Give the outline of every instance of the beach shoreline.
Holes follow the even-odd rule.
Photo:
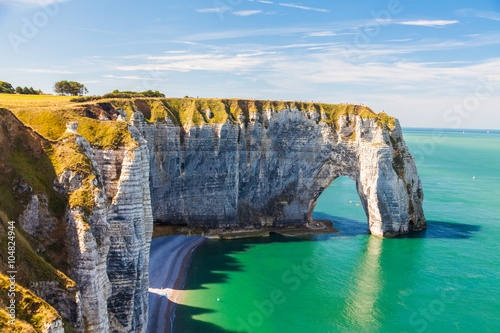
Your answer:
[[[168,333],[172,331],[172,327],[175,311],[175,306],[181,299],[183,293],[183,289],[187,276],[187,272],[193,251],[206,239],[200,236],[189,236],[177,235],[167,237],[152,239],[149,268],[150,287],[148,299],[149,297],[148,325],[147,332],[152,333]]]

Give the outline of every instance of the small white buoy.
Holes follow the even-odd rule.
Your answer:
[[[217,298],[218,303],[220,300],[220,298]]]
[[[474,177],[473,175],[473,179],[476,179],[475,175]]]

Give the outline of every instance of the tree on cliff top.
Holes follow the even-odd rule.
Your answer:
[[[65,81],[60,81],[55,83],[54,87],[54,91],[58,94],[63,95],[80,96],[85,94],[88,93],[88,89],[82,84],[74,81],[69,81],[63,80]]]
[[[13,93],[15,92],[13,87],[10,83],[2,81],[0,81],[0,93]]]

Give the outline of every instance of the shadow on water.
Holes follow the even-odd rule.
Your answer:
[[[413,232],[395,237],[399,239],[412,238],[435,238],[458,239],[465,239],[474,237],[477,232],[481,231],[481,226],[477,225],[429,220],[431,221],[427,221],[427,229],[419,232]],[[323,213],[314,213],[313,217],[316,219],[323,219],[333,221],[333,227],[339,231],[339,234],[332,235],[328,235],[328,238],[343,236],[357,236],[370,234],[367,222],[362,222],[342,217],[334,216]],[[316,240],[320,240],[321,237],[316,237]]]
[[[244,271],[244,265],[233,255],[247,251],[257,245],[273,243],[282,243],[316,241],[327,241],[334,238],[366,236],[370,235],[367,223],[346,218],[334,216],[322,213],[314,213],[314,219],[323,219],[333,221],[333,227],[341,233],[320,235],[309,235],[290,237],[274,234],[268,237],[233,240],[207,240],[196,249],[191,263],[187,282],[183,290],[194,290],[207,289],[205,285],[226,283],[229,278],[229,272],[239,272]],[[464,239],[471,238],[481,230],[480,226],[467,224],[436,221],[428,221],[428,226],[426,230],[396,237],[401,240],[408,238]],[[213,312],[213,310],[178,304],[176,310],[176,317],[174,326],[178,331],[182,329],[182,325],[189,323],[189,331],[198,332],[227,332],[226,330],[213,324],[194,319],[195,316]],[[198,256],[197,253],[204,253]]]
[[[474,237],[477,232],[481,231],[481,226],[461,223],[457,223],[437,221],[431,221],[427,221],[427,229],[422,231],[410,233],[405,235],[401,235],[396,238],[435,238],[458,239],[466,239]]]
[[[184,290],[192,290],[207,289],[203,285],[209,284],[226,283],[229,275],[222,272],[238,272],[244,270],[243,265],[232,255],[248,251],[254,246],[273,243],[282,243],[314,241],[326,240],[338,234],[333,234],[321,235],[323,239],[316,239],[314,235],[304,235],[292,237],[283,236],[278,234],[272,234],[268,237],[253,238],[232,240],[212,240],[208,239],[195,250],[192,261],[190,265],[190,276],[188,283],[184,286]],[[203,253],[203,256],[197,256],[197,253]]]
[[[223,284],[227,282],[229,278],[228,272],[237,272],[244,271],[244,265],[232,255],[248,251],[257,245],[276,243],[305,242],[315,240],[314,235],[307,235],[292,237],[288,237],[277,234],[273,234],[268,237],[242,239],[234,240],[212,240],[208,239],[198,247],[196,249],[193,255],[188,274],[188,278],[183,290],[194,290],[207,289],[206,285],[215,284]],[[175,309],[174,332],[205,332],[210,333],[227,332],[231,332],[211,323],[209,323],[196,319],[196,316],[213,312],[215,310],[185,305],[177,304]]]
[[[221,327],[214,324],[194,319],[193,316],[195,316],[214,312],[214,310],[207,309],[196,307],[179,304],[176,304],[176,316],[174,322],[185,322],[189,321],[189,332],[224,333],[237,333],[234,331],[230,331],[226,330]],[[174,332],[185,332],[181,325],[174,325]]]

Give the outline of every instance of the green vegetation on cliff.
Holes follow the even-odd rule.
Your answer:
[[[59,270],[55,268],[50,264],[39,254],[34,251],[32,245],[38,244],[37,240],[25,234],[18,226],[16,230],[16,317],[15,326],[7,325],[8,319],[8,309],[7,308],[9,300],[7,291],[10,285],[6,276],[0,273],[0,332],[44,332],[42,328],[53,321],[61,318],[55,309],[33,293],[28,289],[33,282],[42,281],[47,281],[56,282],[58,287],[63,290],[71,290],[75,295],[78,290],[76,283]],[[6,250],[8,245],[7,230],[7,225],[8,219],[6,213],[0,212],[0,247]],[[7,259],[6,251],[0,251],[0,272],[6,272],[10,270],[6,267]],[[70,323],[65,323],[65,327],[69,332],[73,329]]]
[[[31,100],[28,96],[6,95],[0,94],[0,107],[4,107],[15,113],[18,118],[44,136],[52,140],[58,140],[66,130],[66,121],[79,121],[79,132],[94,146],[105,149],[115,149],[122,146],[128,146],[134,143],[127,128],[127,124],[123,122],[111,121],[100,121],[97,116],[89,117],[85,115],[86,110],[92,109],[99,110],[100,105],[107,104],[113,107],[115,111],[120,109],[124,111],[128,120],[135,111],[141,111],[148,122],[164,122],[166,117],[179,126],[210,124],[241,121],[248,122],[252,113],[262,114],[266,110],[280,111],[293,108],[303,111],[314,111],[322,115],[321,120],[337,128],[339,117],[352,114],[365,118],[376,119],[379,126],[387,126],[390,130],[394,127],[395,119],[383,113],[376,114],[369,108],[364,106],[345,104],[330,104],[294,101],[290,102],[284,101],[226,99],[172,98],[150,98],[146,97],[132,98],[101,98],[97,101],[85,99],[85,103],[73,103],[69,98],[62,96],[32,96]]]
[[[0,165],[2,169],[0,176],[0,248],[7,249],[8,245],[7,221],[14,221],[19,222],[19,217],[26,208],[33,195],[44,196],[48,197],[48,207],[57,224],[54,231],[49,240],[43,240],[37,239],[25,233],[19,224],[16,227],[16,277],[18,297],[17,304],[18,320],[13,328],[0,327],[1,332],[42,332],[41,328],[59,316],[53,308],[27,290],[34,281],[45,281],[56,282],[57,287],[63,290],[71,290],[75,294],[78,289],[75,283],[63,273],[67,267],[67,250],[64,236],[65,212],[69,200],[63,195],[56,192],[54,185],[56,174],[57,163],[54,163],[53,152],[58,149],[56,144],[45,139],[25,126],[10,112],[0,108]],[[7,251],[0,251],[0,272],[7,272]],[[64,164],[72,164],[75,160],[74,154],[69,153],[58,161],[61,170]],[[4,299],[0,297],[0,325],[5,324],[6,304]],[[6,287],[2,276],[0,283],[1,288]],[[7,294],[1,289],[0,294],[4,296]]]
[[[166,116],[175,124],[180,126],[222,123],[228,121],[237,122],[239,118],[248,121],[251,113],[261,114],[268,109],[277,112],[287,109],[297,109],[301,111],[315,111],[326,116],[321,120],[337,127],[339,117],[353,114],[365,118],[377,119],[379,126],[387,125],[390,129],[395,125],[395,119],[383,113],[376,114],[369,107],[345,104],[332,104],[297,102],[271,101],[228,99],[168,98],[161,99],[111,100],[107,101],[117,108],[124,110],[129,118],[135,109],[141,111],[148,122],[164,121]]]
[[[48,325],[55,320],[61,320],[61,318],[54,308],[27,289],[17,284],[15,285],[16,301],[16,319],[14,325],[8,324],[10,319],[7,307],[10,303],[10,299],[8,296],[10,284],[6,276],[0,273],[0,331],[4,333],[11,332],[13,333],[44,332]]]

